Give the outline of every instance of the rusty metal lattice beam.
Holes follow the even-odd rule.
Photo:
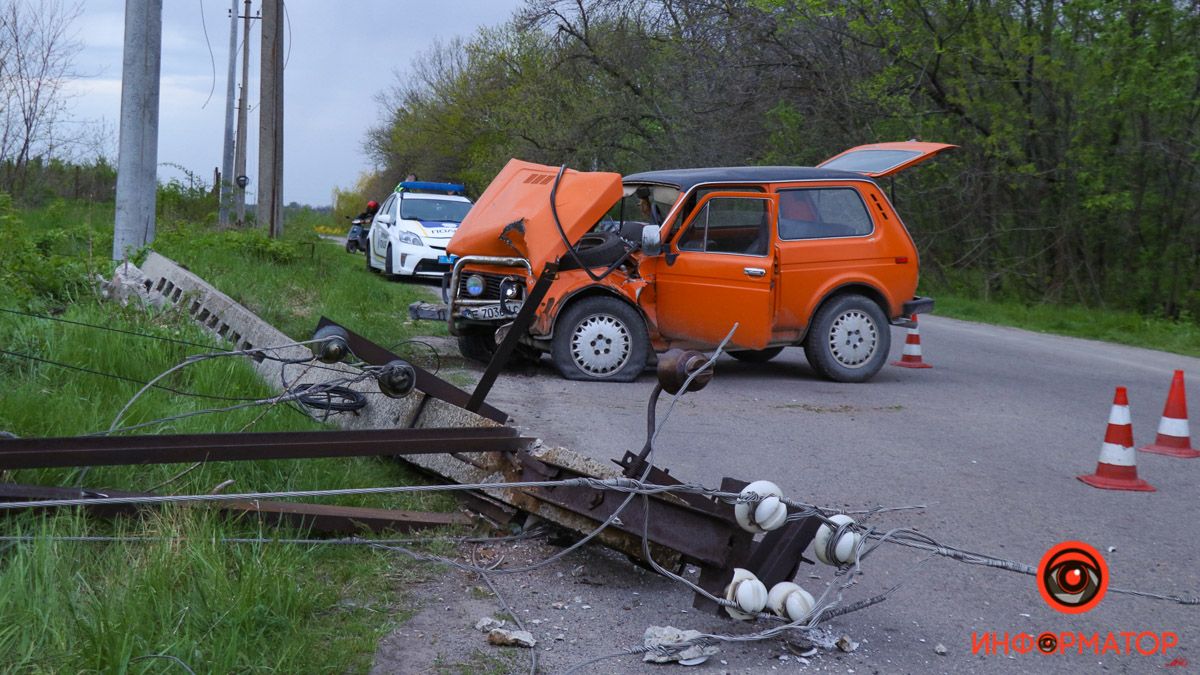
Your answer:
[[[518,436],[515,429],[503,427],[446,428],[208,434],[0,439],[0,470],[12,469],[111,465],[331,457],[375,456],[476,452],[514,452],[528,447],[532,439]]]
[[[466,409],[471,397],[467,392],[440,378],[415,364],[411,364],[416,372],[416,388],[420,391],[458,407]],[[346,332],[350,349],[358,357],[371,365],[382,366],[401,357],[388,350],[353,332],[329,318],[322,316],[317,325],[317,330],[327,326],[337,326]],[[486,403],[482,403],[474,413],[504,425],[509,418],[508,414]]]

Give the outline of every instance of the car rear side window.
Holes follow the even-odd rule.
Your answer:
[[[750,198],[714,198],[706,203],[697,214],[679,240],[678,247],[680,251],[696,251],[750,255],[766,255],[769,238],[769,213],[767,200]]]
[[[862,236],[869,235],[873,230],[873,222],[857,190],[848,187],[844,188],[807,188],[779,191],[779,219],[778,226],[780,239],[787,240]]]

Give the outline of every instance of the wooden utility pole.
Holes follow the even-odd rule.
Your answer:
[[[234,118],[237,42],[238,29],[237,20],[237,10],[238,0],[231,0],[232,5],[230,13],[231,20],[227,77],[225,123],[223,139],[222,167],[219,179],[219,223],[224,226],[229,224],[231,208],[233,204],[234,166]]]
[[[129,253],[154,240],[155,232],[156,183],[162,20],[162,0],[126,0],[119,147],[113,250],[113,260],[123,260]]]
[[[246,147],[247,137],[248,78],[250,42],[251,0],[244,0],[244,15],[242,66],[242,81],[238,106],[238,116],[235,145],[235,162],[233,179],[235,186],[236,222],[241,226],[245,221],[245,186],[240,179],[245,176],[247,157]]]
[[[257,217],[259,225],[265,225],[272,239],[281,236],[283,228],[283,208],[282,189],[283,167],[283,59],[284,53],[283,34],[283,0],[263,0],[262,16],[261,81],[259,116],[260,135],[259,140],[259,176],[257,196]]]

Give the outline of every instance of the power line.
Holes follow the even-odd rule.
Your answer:
[[[144,386],[149,384],[145,381],[114,373],[102,371],[43,358],[29,354],[0,349],[0,354],[38,362],[69,370],[110,378],[116,380]],[[234,401],[260,401],[262,397],[235,397],[207,394],[177,389],[165,385],[155,384],[151,387],[184,396],[217,400]]]

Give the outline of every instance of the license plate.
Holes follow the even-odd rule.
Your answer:
[[[501,319],[511,315],[511,313],[505,313],[499,304],[479,307],[465,307],[461,309],[462,315],[466,318],[481,320],[490,320]]]
[[[457,260],[458,256],[456,255],[447,255],[443,254],[438,256],[438,264],[453,264]]]

